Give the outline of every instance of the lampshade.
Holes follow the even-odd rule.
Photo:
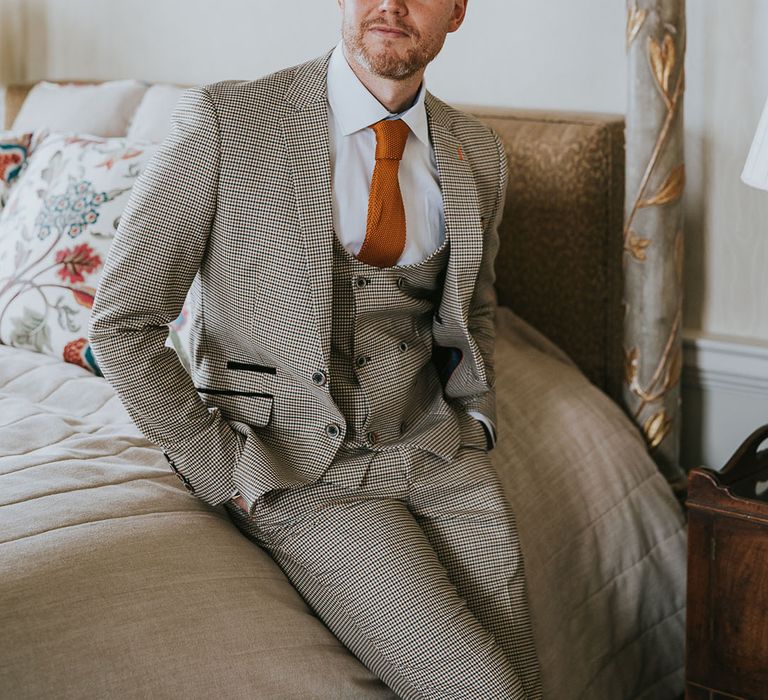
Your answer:
[[[746,184],[761,189],[768,190],[768,101],[767,101],[760,120],[741,178]]]

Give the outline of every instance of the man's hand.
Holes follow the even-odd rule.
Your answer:
[[[248,507],[243,497],[239,494],[230,499],[233,502],[247,514],[249,513]]]

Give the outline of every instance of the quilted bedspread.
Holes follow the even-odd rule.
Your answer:
[[[239,533],[222,507],[212,508],[186,493],[170,470],[159,449],[144,440],[107,383],[82,369],[33,352],[0,346],[0,686],[4,698],[211,698],[339,699],[392,698],[392,694],[349,653],[311,612],[267,554]],[[508,310],[498,310],[497,369],[499,443],[492,455],[516,514],[526,562],[536,642],[542,665],[546,698],[553,700],[672,700],[682,694],[685,602],[685,521],[678,503],[646,452],[641,436],[619,408],[584,378],[567,357]]]

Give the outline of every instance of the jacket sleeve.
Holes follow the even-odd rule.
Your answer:
[[[220,143],[218,119],[210,94],[204,87],[185,90],[174,111],[170,133],[134,184],[107,258],[91,314],[90,341],[101,370],[115,390],[133,421],[147,438],[161,447],[174,470],[197,497],[214,506],[228,499],[233,492],[232,472],[244,446],[245,435],[232,429],[216,408],[206,408],[174,350],[165,346],[169,323],[177,318],[202,259],[216,211],[219,176]]]
[[[483,360],[489,390],[485,393],[463,401],[463,407],[470,414],[482,414],[492,426],[488,440],[490,448],[495,445],[496,435],[496,405],[494,359],[495,337],[495,314],[497,299],[495,288],[495,262],[499,247],[499,230],[504,208],[508,178],[508,168],[506,152],[503,143],[497,134],[493,132],[498,154],[498,187],[493,215],[488,218],[483,234],[483,253],[469,310],[468,329],[476,342]]]

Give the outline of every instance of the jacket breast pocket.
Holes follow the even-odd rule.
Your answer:
[[[198,387],[197,390],[206,405],[212,407],[217,407],[225,419],[239,421],[257,427],[263,427],[269,424],[271,417],[274,399],[270,394]]]

